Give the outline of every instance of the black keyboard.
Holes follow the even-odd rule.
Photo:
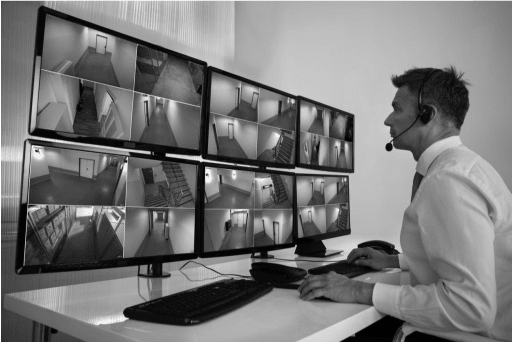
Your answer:
[[[226,279],[202,286],[163,297],[140,304],[126,308],[123,313],[127,318],[156,323],[179,325],[188,325],[197,324],[217,317],[232,311],[268,293],[273,289],[272,285],[265,283],[259,283],[253,280]]]
[[[323,274],[332,271],[336,272],[336,273],[344,275],[351,278],[364,274],[371,272],[376,272],[371,268],[366,266],[362,266],[353,264],[349,264],[345,259],[341,261],[322,266],[314,268],[309,269],[308,273],[315,275]]]

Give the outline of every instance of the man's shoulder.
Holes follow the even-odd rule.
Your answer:
[[[448,170],[457,171],[457,172],[466,174],[477,164],[485,164],[487,168],[487,166],[492,167],[483,158],[473,151],[463,145],[459,145],[447,149],[440,154],[432,164],[432,169],[437,171]]]

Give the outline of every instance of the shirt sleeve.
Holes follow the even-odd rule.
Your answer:
[[[420,195],[412,209],[416,212],[423,245],[431,270],[411,270],[421,283],[422,272],[432,272],[439,278],[436,283],[412,286],[385,286],[379,285],[375,287],[373,298],[376,309],[404,320],[420,328],[435,328],[441,331],[460,330],[470,332],[478,332],[488,330],[493,324],[497,310],[494,253],[494,227],[490,218],[491,203],[478,181],[460,173],[447,171],[442,171],[424,179]],[[396,300],[396,305],[391,302]]]
[[[399,267],[400,269],[405,271],[409,270],[409,265],[408,265],[404,254],[398,254]]]

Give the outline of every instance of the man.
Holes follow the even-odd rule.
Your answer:
[[[322,296],[341,302],[354,302],[374,305],[379,312],[395,317],[402,327],[396,332],[395,339],[409,341],[486,341],[490,339],[512,341],[512,194],[496,171],[482,158],[462,145],[459,135],[469,105],[467,84],[453,67],[442,70],[429,68],[408,70],[402,75],[393,77],[392,82],[398,89],[392,103],[393,111],[383,123],[389,127],[395,148],[411,151],[417,163],[415,181],[417,190],[404,214],[400,239],[403,253],[397,256],[383,254],[370,248],[354,249],[347,258],[348,262],[369,266],[378,270],[391,267],[399,267],[410,272],[411,285],[395,286],[384,284],[373,284],[352,280],[332,272],[326,275],[311,276],[302,283],[299,289],[301,298],[308,300]],[[352,340],[365,340],[357,336]]]

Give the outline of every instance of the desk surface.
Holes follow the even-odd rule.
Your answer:
[[[208,322],[193,326],[175,326],[142,322],[125,318],[122,312],[126,307],[222,279],[213,272],[202,267],[186,267],[183,272],[173,271],[171,278],[161,279],[151,279],[136,277],[36,290],[5,295],[4,308],[85,341],[220,341],[224,342],[229,341],[340,341],[383,317],[372,306],[357,304],[343,304],[320,300],[306,301],[300,300],[297,290],[275,289],[268,294],[237,310]],[[387,272],[376,272],[354,278],[365,281],[398,284],[408,282],[408,273],[391,270]],[[249,275],[250,263],[258,260],[245,259],[209,266],[219,272]],[[307,269],[323,264],[302,261],[294,255],[287,258],[297,260],[290,262],[275,260],[270,261]],[[344,259],[339,257],[329,260]]]

